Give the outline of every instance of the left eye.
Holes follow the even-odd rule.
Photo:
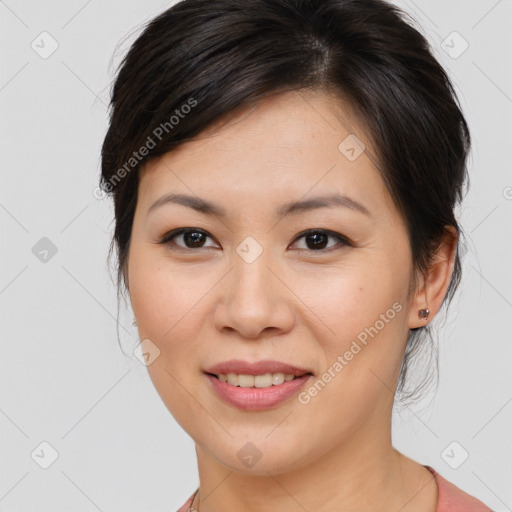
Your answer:
[[[338,233],[327,230],[318,230],[308,230],[301,233],[293,240],[295,245],[299,240],[304,239],[306,247],[300,248],[299,249],[312,252],[316,252],[331,248],[337,245],[344,246],[353,246],[349,239]],[[169,233],[159,242],[164,245],[172,244],[182,249],[199,249],[207,247],[215,247],[216,244],[206,245],[207,238],[213,240],[206,231],[196,228],[180,228]],[[334,240],[338,243],[329,244],[329,238]],[[178,243],[174,240],[180,240],[181,239],[182,243]]]
[[[295,240],[299,240],[304,239],[306,245],[305,250],[314,251],[320,251],[327,248],[330,248],[338,244],[333,244],[329,245],[328,240],[330,238],[337,240],[339,245],[351,245],[350,241],[344,236],[334,232],[326,230],[309,230],[298,235]]]

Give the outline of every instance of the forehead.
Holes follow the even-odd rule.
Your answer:
[[[236,192],[242,197],[253,197],[264,192],[267,199],[283,200],[283,194],[298,199],[311,191],[320,192],[336,190],[370,198],[375,202],[388,200],[382,179],[375,165],[374,149],[368,134],[347,103],[333,95],[309,91],[292,91],[271,96],[249,107],[232,112],[203,131],[199,136],[157,159],[151,161],[142,169],[139,189],[141,201],[152,202],[168,190],[191,191],[196,194],[227,198],[226,193]],[[364,152],[358,144],[365,144]]]

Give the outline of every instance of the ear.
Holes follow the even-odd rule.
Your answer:
[[[421,327],[427,324],[433,319],[440,309],[447,292],[453,272],[457,253],[457,247],[458,237],[456,229],[452,226],[445,226],[445,231],[439,247],[431,262],[427,271],[419,280],[418,288],[415,292],[411,303],[408,324],[409,329]],[[427,319],[418,317],[418,310],[428,308],[430,312]]]

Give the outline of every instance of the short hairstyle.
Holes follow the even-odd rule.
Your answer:
[[[117,253],[117,287],[127,289],[126,266],[138,190],[139,170],[147,162],[170,151],[199,134],[214,122],[274,93],[304,89],[334,93],[347,101],[369,133],[376,152],[377,167],[406,225],[415,269],[425,273],[448,226],[454,226],[459,236],[454,270],[443,305],[452,299],[461,277],[460,236],[462,232],[454,215],[455,206],[462,200],[464,183],[468,180],[466,162],[470,144],[470,133],[450,79],[431,51],[426,39],[410,22],[407,13],[382,0],[198,0],[183,0],[147,23],[121,62],[111,92],[109,128],[103,142],[100,187],[114,199],[115,228],[108,258],[115,246]],[[427,339],[433,339],[428,326],[410,330],[396,392],[403,393],[409,363]]]

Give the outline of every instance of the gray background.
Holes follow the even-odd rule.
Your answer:
[[[105,263],[114,218],[109,200],[97,200],[93,193],[99,177],[99,153],[106,126],[106,107],[115,65],[143,23],[169,6],[171,2],[122,0],[56,1],[0,0],[0,34],[3,53],[0,72],[1,138],[0,234],[2,239],[0,283],[1,373],[0,398],[1,453],[0,474],[0,509],[4,511],[175,511],[196,487],[198,480],[193,442],[170,415],[151,384],[145,367],[134,357],[124,356],[116,338],[117,297]],[[511,43],[512,0],[435,1],[396,2],[414,15],[455,84],[475,141],[470,161],[471,188],[459,215],[469,243],[461,289],[439,338],[440,382],[438,392],[423,403],[394,414],[394,446],[416,460],[432,466],[448,479],[499,511],[512,510],[512,386],[510,378],[512,298],[512,175],[510,163],[512,102]],[[120,310],[120,335],[125,352],[130,355],[138,337],[129,311]],[[59,456],[46,470],[40,466],[51,462],[52,449],[40,443],[48,442]],[[57,51],[47,56],[53,44],[58,43]]]

